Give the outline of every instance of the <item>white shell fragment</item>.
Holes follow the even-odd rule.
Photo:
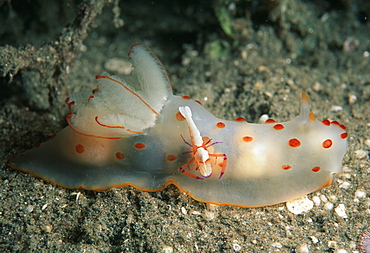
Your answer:
[[[307,212],[313,208],[314,204],[314,202],[307,198],[309,197],[306,196],[301,198],[300,198],[286,202],[287,209],[291,212],[297,215],[300,214]]]

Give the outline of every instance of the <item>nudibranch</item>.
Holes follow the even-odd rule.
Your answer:
[[[136,44],[131,47],[130,57],[134,68],[131,74],[121,78],[108,75],[97,75],[98,87],[92,91],[84,89],[79,93],[66,99],[70,112],[66,118],[68,126],[48,141],[27,152],[11,159],[8,164],[14,168],[30,173],[67,188],[81,188],[98,191],[128,185],[144,191],[159,191],[171,183],[198,201],[224,205],[254,207],[270,205],[291,200],[331,184],[333,174],[341,171],[343,157],[347,149],[347,135],[345,126],[335,121],[324,120],[320,122],[310,110],[310,104],[306,94],[302,92],[302,102],[300,115],[288,122],[278,123],[270,119],[264,124],[248,123],[244,120],[228,121],[216,118],[196,101],[186,96],[181,97],[173,95],[171,81],[162,63],[152,51],[144,44]]]

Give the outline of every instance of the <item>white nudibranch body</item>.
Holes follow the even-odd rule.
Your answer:
[[[218,119],[205,109],[197,102],[186,96],[174,96],[168,75],[163,65],[154,53],[145,44],[136,44],[131,47],[130,55],[134,69],[130,75],[119,78],[115,76],[97,75],[98,87],[92,91],[84,90],[65,101],[71,111],[66,118],[69,125],[51,140],[9,161],[10,166],[39,176],[44,179],[69,188],[83,188],[93,190],[102,190],[129,185],[145,191],[161,190],[171,183],[197,200],[217,204],[250,207],[271,205],[296,198],[331,184],[333,174],[341,171],[342,159],[347,149],[347,134],[344,126],[335,121],[324,120],[319,122],[311,111],[307,94],[302,93],[302,101],[301,114],[290,121],[281,123],[269,120],[264,124],[247,123],[240,120],[230,121]]]

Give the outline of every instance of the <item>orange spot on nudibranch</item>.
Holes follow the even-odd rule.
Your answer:
[[[309,103],[309,99],[306,93],[304,92],[302,92],[302,99],[307,103]]]
[[[298,139],[295,138],[293,138],[289,140],[288,143],[290,147],[298,147],[302,144],[301,143]]]
[[[343,139],[347,138],[348,134],[349,133],[343,133],[340,135],[342,139]]]
[[[174,161],[178,158],[174,155],[172,154],[168,154],[170,155],[167,155],[166,159],[169,161]]]
[[[315,114],[312,112],[310,112],[309,115],[309,119],[313,121],[316,120]]]
[[[340,124],[338,121],[331,121],[331,124],[337,125],[338,126],[343,129],[344,131],[345,130],[345,126]],[[344,129],[343,128],[344,126]]]
[[[36,143],[35,146],[35,148],[39,148],[41,145],[41,143]]]
[[[136,149],[142,149],[146,148],[146,145],[143,143],[136,143],[135,146]]]
[[[216,127],[221,129],[226,127],[225,123],[222,122],[218,122],[216,125]]]
[[[235,119],[235,121],[240,122],[246,122],[246,119],[242,117],[239,117]]]
[[[288,170],[292,168],[290,165],[282,165],[282,169],[284,170]]]
[[[80,154],[84,152],[84,146],[81,144],[77,144],[75,148],[77,153],[79,153]]]
[[[331,123],[339,126],[340,125],[339,122],[334,120],[335,121],[331,121]]]
[[[244,140],[242,141],[249,142],[253,141],[253,137],[249,136],[244,136],[242,139]]]
[[[322,169],[318,166],[315,167],[311,169],[313,172],[318,172]]]
[[[54,139],[55,138],[57,134],[55,133],[51,135],[50,138],[50,139]]]
[[[186,100],[190,100],[191,98],[188,96],[182,96],[182,98]]]
[[[277,124],[272,127],[276,130],[280,130],[284,129],[284,126],[281,124]]]
[[[185,120],[185,117],[178,111],[175,116],[178,121],[180,121],[180,122]]]
[[[202,138],[203,144],[205,144],[205,145],[209,143],[211,139],[209,137],[205,136],[203,137]]]
[[[330,126],[330,121],[326,119],[325,118],[322,122],[324,125],[329,126]]]
[[[330,148],[332,145],[332,140],[328,139],[326,140],[322,143],[322,147],[325,148]]]
[[[203,104],[198,100],[193,100],[196,102],[201,105]]]
[[[115,156],[116,156],[117,159],[121,160],[125,158],[125,155],[124,154],[120,152],[116,152]]]
[[[277,122],[273,119],[268,119],[264,122],[267,123],[275,123]]]
[[[91,102],[89,101],[93,98],[96,98],[93,96],[89,96],[88,101],[89,104]]]

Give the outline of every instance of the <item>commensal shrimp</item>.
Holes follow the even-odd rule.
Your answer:
[[[183,139],[185,143],[192,147],[192,151],[188,151],[193,154],[193,158],[188,162],[180,167],[180,171],[186,175],[196,179],[204,179],[191,173],[185,170],[184,168],[189,166],[192,162],[196,164],[196,170],[199,170],[202,177],[206,178],[211,176],[213,168],[211,162],[210,157],[223,157],[223,161],[221,165],[221,171],[220,175],[218,179],[221,179],[225,171],[227,164],[227,156],[224,154],[209,154],[208,148],[218,143],[219,142],[211,143],[211,139],[207,139],[207,137],[205,142],[197,127],[192,119],[192,115],[191,110],[188,106],[180,107],[179,106],[179,110],[182,115],[187,121],[191,140],[191,144],[187,142]]]
[[[254,124],[239,120],[229,121],[218,119],[195,101],[186,96],[181,97],[173,95],[171,82],[163,65],[156,55],[144,44],[136,44],[131,47],[130,55],[134,69],[131,74],[122,78],[106,75],[96,75],[98,87],[92,91],[85,89],[66,100],[70,112],[66,118],[68,125],[51,140],[10,160],[9,166],[30,173],[67,188],[83,188],[91,190],[103,190],[130,185],[144,191],[156,191],[161,190],[171,183],[198,201],[224,205],[248,207],[266,206],[290,200],[330,185],[334,173],[340,173],[342,165],[342,159],[347,149],[347,135],[345,126],[335,121],[324,120],[319,121],[311,110],[309,100],[306,94],[302,92],[302,103],[300,115],[290,121],[280,123],[270,120],[264,124]]]

